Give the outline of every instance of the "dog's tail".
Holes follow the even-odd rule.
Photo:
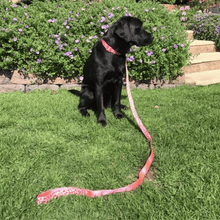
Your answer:
[[[72,94],[77,96],[80,97],[81,92],[77,90],[73,89],[69,90],[70,94],[71,92]]]

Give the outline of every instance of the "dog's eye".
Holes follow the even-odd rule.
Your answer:
[[[142,30],[140,28],[136,28],[135,30],[135,34],[137,34]]]

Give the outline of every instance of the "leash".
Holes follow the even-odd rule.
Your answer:
[[[83,195],[89,197],[98,197],[111,194],[135,190],[139,185],[143,183],[145,175],[146,175],[152,163],[154,158],[154,154],[152,144],[152,137],[144,126],[139,117],[136,111],[131,94],[130,89],[129,81],[128,78],[128,74],[127,63],[125,63],[126,71],[126,89],[128,97],[131,110],[134,117],[138,125],[145,136],[150,142],[151,153],[146,162],[144,166],[139,173],[139,176],[137,180],[131,184],[121,188],[111,190],[92,190],[77,188],[71,187],[67,187],[52,189],[42,193],[37,196],[37,204],[46,203],[53,199],[61,196],[73,194],[78,195]]]

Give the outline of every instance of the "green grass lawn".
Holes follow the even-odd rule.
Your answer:
[[[220,121],[220,84],[203,87],[190,87],[186,86],[173,89],[137,90],[132,91],[135,104],[139,116],[152,136],[155,156],[151,169],[154,175],[154,180],[150,182],[146,179],[142,185],[134,191],[97,198],[88,198],[83,196],[71,195],[55,199],[48,203],[40,205],[36,205],[36,197],[39,193],[53,188],[69,186],[92,189],[110,189],[124,186],[131,183],[137,179],[138,173],[150,154],[149,144],[137,127],[130,110],[124,111],[126,118],[116,121],[110,108],[106,110],[107,124],[105,128],[96,123],[95,113],[91,112],[90,118],[82,118],[77,109],[79,98],[64,89],[57,92],[47,91],[36,91],[24,94],[19,92],[4,94],[0,94],[0,219],[23,219],[28,220],[53,219],[90,219],[94,220],[137,219],[160,219],[211,219],[209,220],[220,219]],[[128,105],[126,93],[123,89],[122,103]]]

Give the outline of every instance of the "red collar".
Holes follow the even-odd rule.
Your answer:
[[[116,55],[122,55],[116,51],[102,39],[102,44],[108,52],[112,53]]]

